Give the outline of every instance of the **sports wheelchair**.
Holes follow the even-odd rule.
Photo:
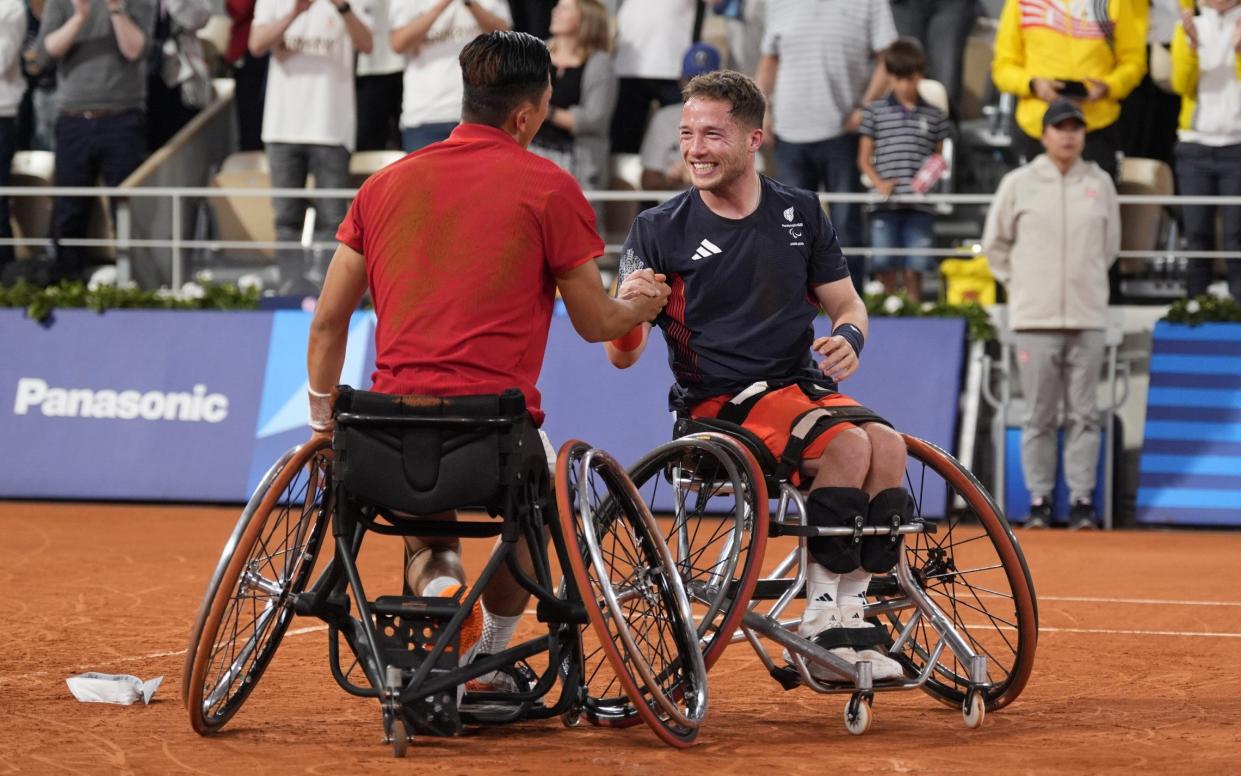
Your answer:
[[[316,438],[287,452],[267,473],[246,506],[220,558],[190,636],[181,691],[194,730],[204,736],[219,730],[236,714],[258,683],[295,615],[318,618],[327,624],[329,666],[336,683],[348,693],[380,702],[384,740],[402,757],[413,734],[454,735],[468,723],[490,724],[558,716],[571,727],[602,692],[597,674],[586,673],[586,655],[607,661],[606,686],[622,688],[627,709],[672,746],[692,745],[708,707],[705,669],[682,580],[657,525],[621,466],[604,452],[577,441],[564,445],[554,487],[542,443],[519,392],[447,399],[376,394],[342,387],[334,404],[335,429],[332,440]],[[472,586],[453,597],[389,595],[368,599],[356,562],[365,536],[372,534],[501,538],[496,550]],[[464,665],[460,628],[502,563],[537,602],[537,618],[547,632],[494,655],[481,655]],[[510,675],[518,689],[508,693],[463,693],[464,682],[495,670]],[[407,519],[457,508],[477,508],[502,519]],[[524,571],[516,553],[522,540],[530,552],[533,574]],[[331,533],[334,554],[318,564],[323,541]],[[564,579],[554,582],[548,536]]]
[[[787,691],[803,685],[816,692],[849,694],[843,718],[849,734],[861,735],[872,725],[874,693],[920,688],[939,701],[961,709],[966,727],[979,728],[986,714],[1014,702],[1031,674],[1038,635],[1037,601],[1025,558],[1002,512],[975,477],[942,448],[904,434],[908,454],[905,486],[913,500],[914,520],[883,526],[866,525],[860,516],[852,526],[827,528],[807,525],[806,496],[790,481],[788,460],[777,460],[754,433],[720,419],[678,419],[673,440],[647,453],[628,471],[643,500],[665,518],[665,536],[690,598],[706,667],[710,669],[730,642],[748,641],[770,675]],[[863,616],[881,634],[878,648],[900,663],[906,676],[896,680],[874,681],[869,662],[850,663],[796,633],[801,618],[783,616],[795,599],[804,598],[809,539],[825,536],[860,538],[899,535],[898,560],[891,573],[873,576]],[[615,726],[637,724],[639,709],[626,701],[618,680],[601,695],[587,698],[586,715],[595,724]],[[798,545],[762,576],[767,537],[796,536]],[[792,665],[772,659],[759,639],[763,637],[784,648]],[[604,669],[600,656],[587,655],[587,671]],[[829,682],[810,674],[811,664],[831,675]]]

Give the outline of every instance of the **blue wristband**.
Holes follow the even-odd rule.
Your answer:
[[[865,338],[860,328],[853,324],[849,323],[843,323],[834,328],[832,335],[842,337],[847,341],[854,351],[856,356],[860,356],[864,346]]]

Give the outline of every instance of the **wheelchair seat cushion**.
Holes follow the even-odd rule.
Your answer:
[[[521,468],[543,460],[542,447],[520,392],[513,390],[500,395],[445,397],[383,394],[342,388],[334,407],[336,423],[333,445],[336,457],[334,475],[350,497],[393,511],[424,514],[465,507],[479,507],[494,512],[501,507],[506,487],[512,486]],[[485,422],[507,419],[513,422],[500,425]],[[426,425],[419,425],[419,419],[428,419]]]
[[[819,458],[833,438],[845,429],[869,422],[888,423],[883,418],[848,396],[807,381],[770,381],[756,383],[734,396],[718,396],[694,406],[691,415],[695,422],[729,423],[735,436],[739,427],[747,434],[746,441],[752,449],[756,440],[766,454],[756,456],[768,477],[798,485],[801,480],[801,462]]]

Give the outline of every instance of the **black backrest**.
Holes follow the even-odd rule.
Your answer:
[[[349,497],[394,511],[418,515],[466,507],[483,508],[493,513],[500,511],[519,470],[517,442],[534,430],[521,392],[511,389],[499,395],[482,395],[445,398],[423,396],[382,394],[341,387],[334,408],[336,427],[333,440],[335,480]]]

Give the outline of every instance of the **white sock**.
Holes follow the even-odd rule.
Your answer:
[[[496,654],[507,648],[518,623],[522,618],[522,614],[510,616],[497,615],[487,610],[484,605],[484,625],[478,648],[478,654]]]
[[[866,601],[865,594],[872,576],[871,573],[859,567],[850,573],[840,575],[838,588],[839,598],[839,604],[842,610],[849,609],[859,612],[859,619],[861,610],[865,605]],[[846,615],[846,625],[848,619]]]
[[[427,597],[440,597],[444,591],[450,587],[463,584],[460,580],[450,576],[440,576],[432,579],[424,585],[421,595]]]
[[[806,606],[807,620],[810,613],[821,610],[825,608],[838,606],[838,588],[841,581],[841,575],[830,571],[815,561],[810,559],[806,575],[806,592],[807,602]]]

